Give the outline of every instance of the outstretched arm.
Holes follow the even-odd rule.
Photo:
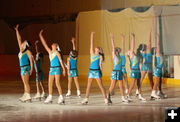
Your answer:
[[[41,30],[39,34],[40,39],[43,45],[48,53],[51,51],[46,42],[42,34],[43,32],[43,30]]]
[[[38,45],[37,45],[39,41],[37,40],[35,43],[35,44],[36,53],[40,52],[38,50]]]
[[[152,29],[149,34],[149,42],[148,47],[148,51],[151,52],[151,37]]]
[[[21,36],[18,29],[19,29],[19,24],[17,24],[15,28],[13,29],[15,29],[18,42],[19,48],[20,48],[22,41]]]
[[[131,33],[132,37],[132,40],[130,52],[130,56],[132,56],[134,54],[135,42],[135,34],[133,33]]]
[[[115,55],[115,50],[114,37],[113,33],[111,31],[110,35],[112,44],[112,52],[114,58]]]
[[[157,47],[156,52],[157,50],[156,55],[159,56],[160,56],[160,43],[159,34],[157,32]]]
[[[92,55],[94,53],[93,49],[93,45],[94,33],[96,32],[91,32],[91,38],[90,42],[91,40],[90,49],[90,54]]]
[[[125,37],[122,33],[121,35],[122,41],[122,54],[125,55]]]
[[[73,46],[73,50],[76,50],[75,43],[75,38],[73,36],[71,41]]]

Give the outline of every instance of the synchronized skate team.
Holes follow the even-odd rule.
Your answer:
[[[114,37],[113,33],[110,33],[111,40],[112,44],[112,55],[114,67],[111,74],[111,84],[107,94],[102,82],[102,69],[103,61],[105,60],[103,50],[101,47],[93,47],[94,37],[95,32],[91,32],[90,42],[90,60],[91,62],[89,70],[87,87],[85,97],[81,103],[84,104],[88,104],[88,100],[91,86],[93,79],[96,79],[99,87],[104,97],[104,101],[106,105],[112,104],[111,97],[113,95],[117,80],[119,82],[119,86],[121,95],[122,102],[126,102],[127,103],[133,101],[131,97],[131,93],[133,88],[136,83],[137,85],[136,95],[140,101],[146,101],[146,99],[142,96],[141,91],[142,82],[146,74],[148,74],[148,76],[152,90],[151,95],[150,94],[151,99],[160,99],[168,97],[163,93],[161,88],[162,82],[161,77],[162,79],[163,57],[160,51],[160,44],[159,35],[157,32],[156,37],[157,47],[151,47],[151,30],[150,32],[148,45],[144,44],[140,44],[136,52],[135,49],[135,35],[133,32],[131,35],[132,41],[130,50],[126,53],[130,61],[130,70],[131,83],[128,88],[127,74],[125,64],[126,64],[125,53],[125,37],[122,33],[122,49],[115,46]],[[43,86],[44,74],[41,68],[41,65],[43,61],[43,53],[39,52],[38,47],[38,41],[35,42],[36,53],[36,57],[34,59],[30,50],[31,44],[28,40],[22,41],[19,31],[19,24],[15,28],[17,38],[20,51],[18,56],[21,70],[21,76],[24,86],[24,94],[19,100],[23,102],[31,101],[29,79],[33,71],[33,68],[35,68],[36,74],[36,80],[37,94],[32,98],[37,99],[45,98],[44,103],[51,103],[52,101],[54,79],[59,95],[57,103],[60,104],[66,103],[62,94],[62,89],[60,83],[60,79],[61,73],[64,77],[66,74],[66,69],[67,67],[68,83],[68,91],[66,95],[66,99],[71,96],[71,86],[73,78],[77,89],[77,95],[80,99],[81,95],[80,88],[79,86],[78,79],[77,63],[78,53],[75,46],[75,38],[72,38],[71,42],[72,42],[73,49],[70,53],[67,59],[67,64],[62,60],[62,56],[60,48],[57,43],[53,43],[50,48],[47,44],[45,39],[43,36],[43,30],[41,30],[39,34],[40,40],[42,44],[48,53],[50,61],[50,66],[48,86],[48,97],[46,94]],[[125,82],[125,90],[123,84],[123,78]],[[153,75],[155,78],[155,83],[153,83]],[[41,94],[39,86],[40,86],[42,90]],[[153,63],[155,67],[153,71]],[[154,54],[154,59],[152,58]]]

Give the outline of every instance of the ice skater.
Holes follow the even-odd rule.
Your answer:
[[[66,97],[70,97],[71,95],[71,86],[73,78],[74,78],[74,80],[77,90],[77,96],[80,97],[81,97],[80,89],[78,79],[77,63],[77,59],[78,53],[75,46],[75,38],[73,37],[71,41],[73,46],[73,49],[74,50],[70,51],[69,57],[67,59],[67,67],[68,71],[67,69],[68,75],[68,91],[66,95]]]
[[[140,59],[139,52],[140,54],[139,50],[140,51],[138,47],[136,54],[134,53],[135,43],[135,35],[134,33],[130,34],[132,35],[132,39],[131,50],[129,52],[131,64],[131,71],[130,75],[131,79],[131,83],[129,88],[127,97],[129,101],[133,101],[132,100],[130,96],[132,90],[134,86],[135,82],[137,82],[138,89],[139,91],[139,96],[138,94],[139,100],[144,101],[146,101],[146,99],[141,96],[140,81],[141,76],[140,69],[139,64],[140,66]]]
[[[94,32],[91,32],[91,36],[90,51],[91,59],[91,63],[88,76],[88,82],[86,92],[85,98],[82,102],[82,104],[88,104],[88,100],[90,91],[90,89],[93,79],[96,79],[97,83],[98,83],[99,87],[100,88],[102,93],[104,97],[104,100],[105,104],[109,104],[109,102],[107,98],[105,89],[102,83],[102,63],[104,59],[104,56],[102,48],[98,47],[95,48],[95,50],[94,52],[93,46]]]
[[[112,54],[114,66],[111,76],[111,84],[109,90],[108,96],[108,100],[111,104],[112,102],[110,96],[111,98],[111,94],[114,89],[116,85],[116,82],[119,81],[119,87],[120,89],[122,102],[127,102],[129,101],[125,99],[124,91],[123,80],[122,64],[122,59],[120,53],[121,53],[121,49],[119,47],[115,47],[114,40],[114,36],[111,32],[110,34],[112,45]]]
[[[30,101],[31,101],[30,91],[29,78],[33,71],[33,65],[32,54],[30,50],[29,49],[30,45],[31,45],[29,41],[26,40],[22,42],[22,40],[21,36],[19,32],[19,25],[16,25],[15,29],[17,38],[20,51],[18,57],[19,57],[19,61],[21,70],[21,76],[24,86],[24,93],[22,97],[18,99],[23,102]]]
[[[155,48],[155,54],[156,52],[155,61],[155,68],[153,74],[155,77],[155,83],[153,87],[153,89],[151,95],[151,99],[156,99],[165,98],[168,96],[166,95],[162,92],[161,85],[162,85],[161,81],[162,83],[162,75],[163,61],[163,57],[160,51],[160,43],[159,34],[155,35],[157,36],[157,48]],[[157,93],[157,89],[159,85],[159,90]]]
[[[125,37],[122,33],[121,35],[122,41],[122,50],[120,56],[122,60],[122,68],[123,78],[125,82],[125,88],[126,86],[125,91],[126,95],[128,92],[128,87],[129,89],[128,85],[128,81],[127,77],[126,66],[125,67],[126,63],[125,52]]]
[[[37,92],[35,96],[32,98],[37,99],[41,99],[46,98],[46,96],[43,84],[44,78],[44,74],[41,68],[43,60],[43,56],[44,57],[42,52],[39,52],[38,47],[38,41],[39,43],[38,39],[35,43],[36,55],[36,59],[34,61],[36,73],[36,82]],[[42,93],[40,93],[40,89],[39,86],[41,87]]]
[[[54,43],[51,45],[52,49],[50,49],[46,43],[46,42],[42,34],[43,32],[43,30],[41,30],[39,34],[40,39],[44,47],[49,54],[50,62],[49,80],[48,84],[49,94],[48,96],[44,102],[45,103],[51,103],[52,101],[53,86],[54,80],[55,79],[56,86],[58,90],[59,95],[57,104],[63,104],[65,103],[62,93],[62,89],[60,83],[61,67],[63,71],[62,72],[65,77],[66,71],[65,73],[65,69],[60,53],[57,51],[60,51],[59,47],[57,43]]]
[[[151,51],[151,37],[152,29],[149,34],[149,38],[148,49],[146,44],[142,44],[141,47],[142,48],[141,51],[142,60],[141,71],[141,78],[140,89],[142,85],[142,83],[146,75],[147,74],[148,74],[148,78],[150,82],[151,89],[153,89],[153,84],[154,86],[153,81],[153,65],[152,67],[153,63],[153,57]],[[139,95],[138,88],[136,91],[136,96],[137,96]]]

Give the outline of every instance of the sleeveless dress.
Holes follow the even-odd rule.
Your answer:
[[[101,72],[99,64],[100,64],[100,55],[92,55],[91,58],[91,63],[89,71],[88,78],[102,78],[102,72]]]
[[[122,80],[123,78],[122,74],[123,76],[122,69],[122,58],[120,57],[115,56],[117,57],[113,58],[114,68],[111,75],[111,80]]]

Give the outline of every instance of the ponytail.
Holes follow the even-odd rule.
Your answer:
[[[104,62],[105,58],[103,50],[100,46],[99,49],[99,55],[101,55],[103,59]]]

